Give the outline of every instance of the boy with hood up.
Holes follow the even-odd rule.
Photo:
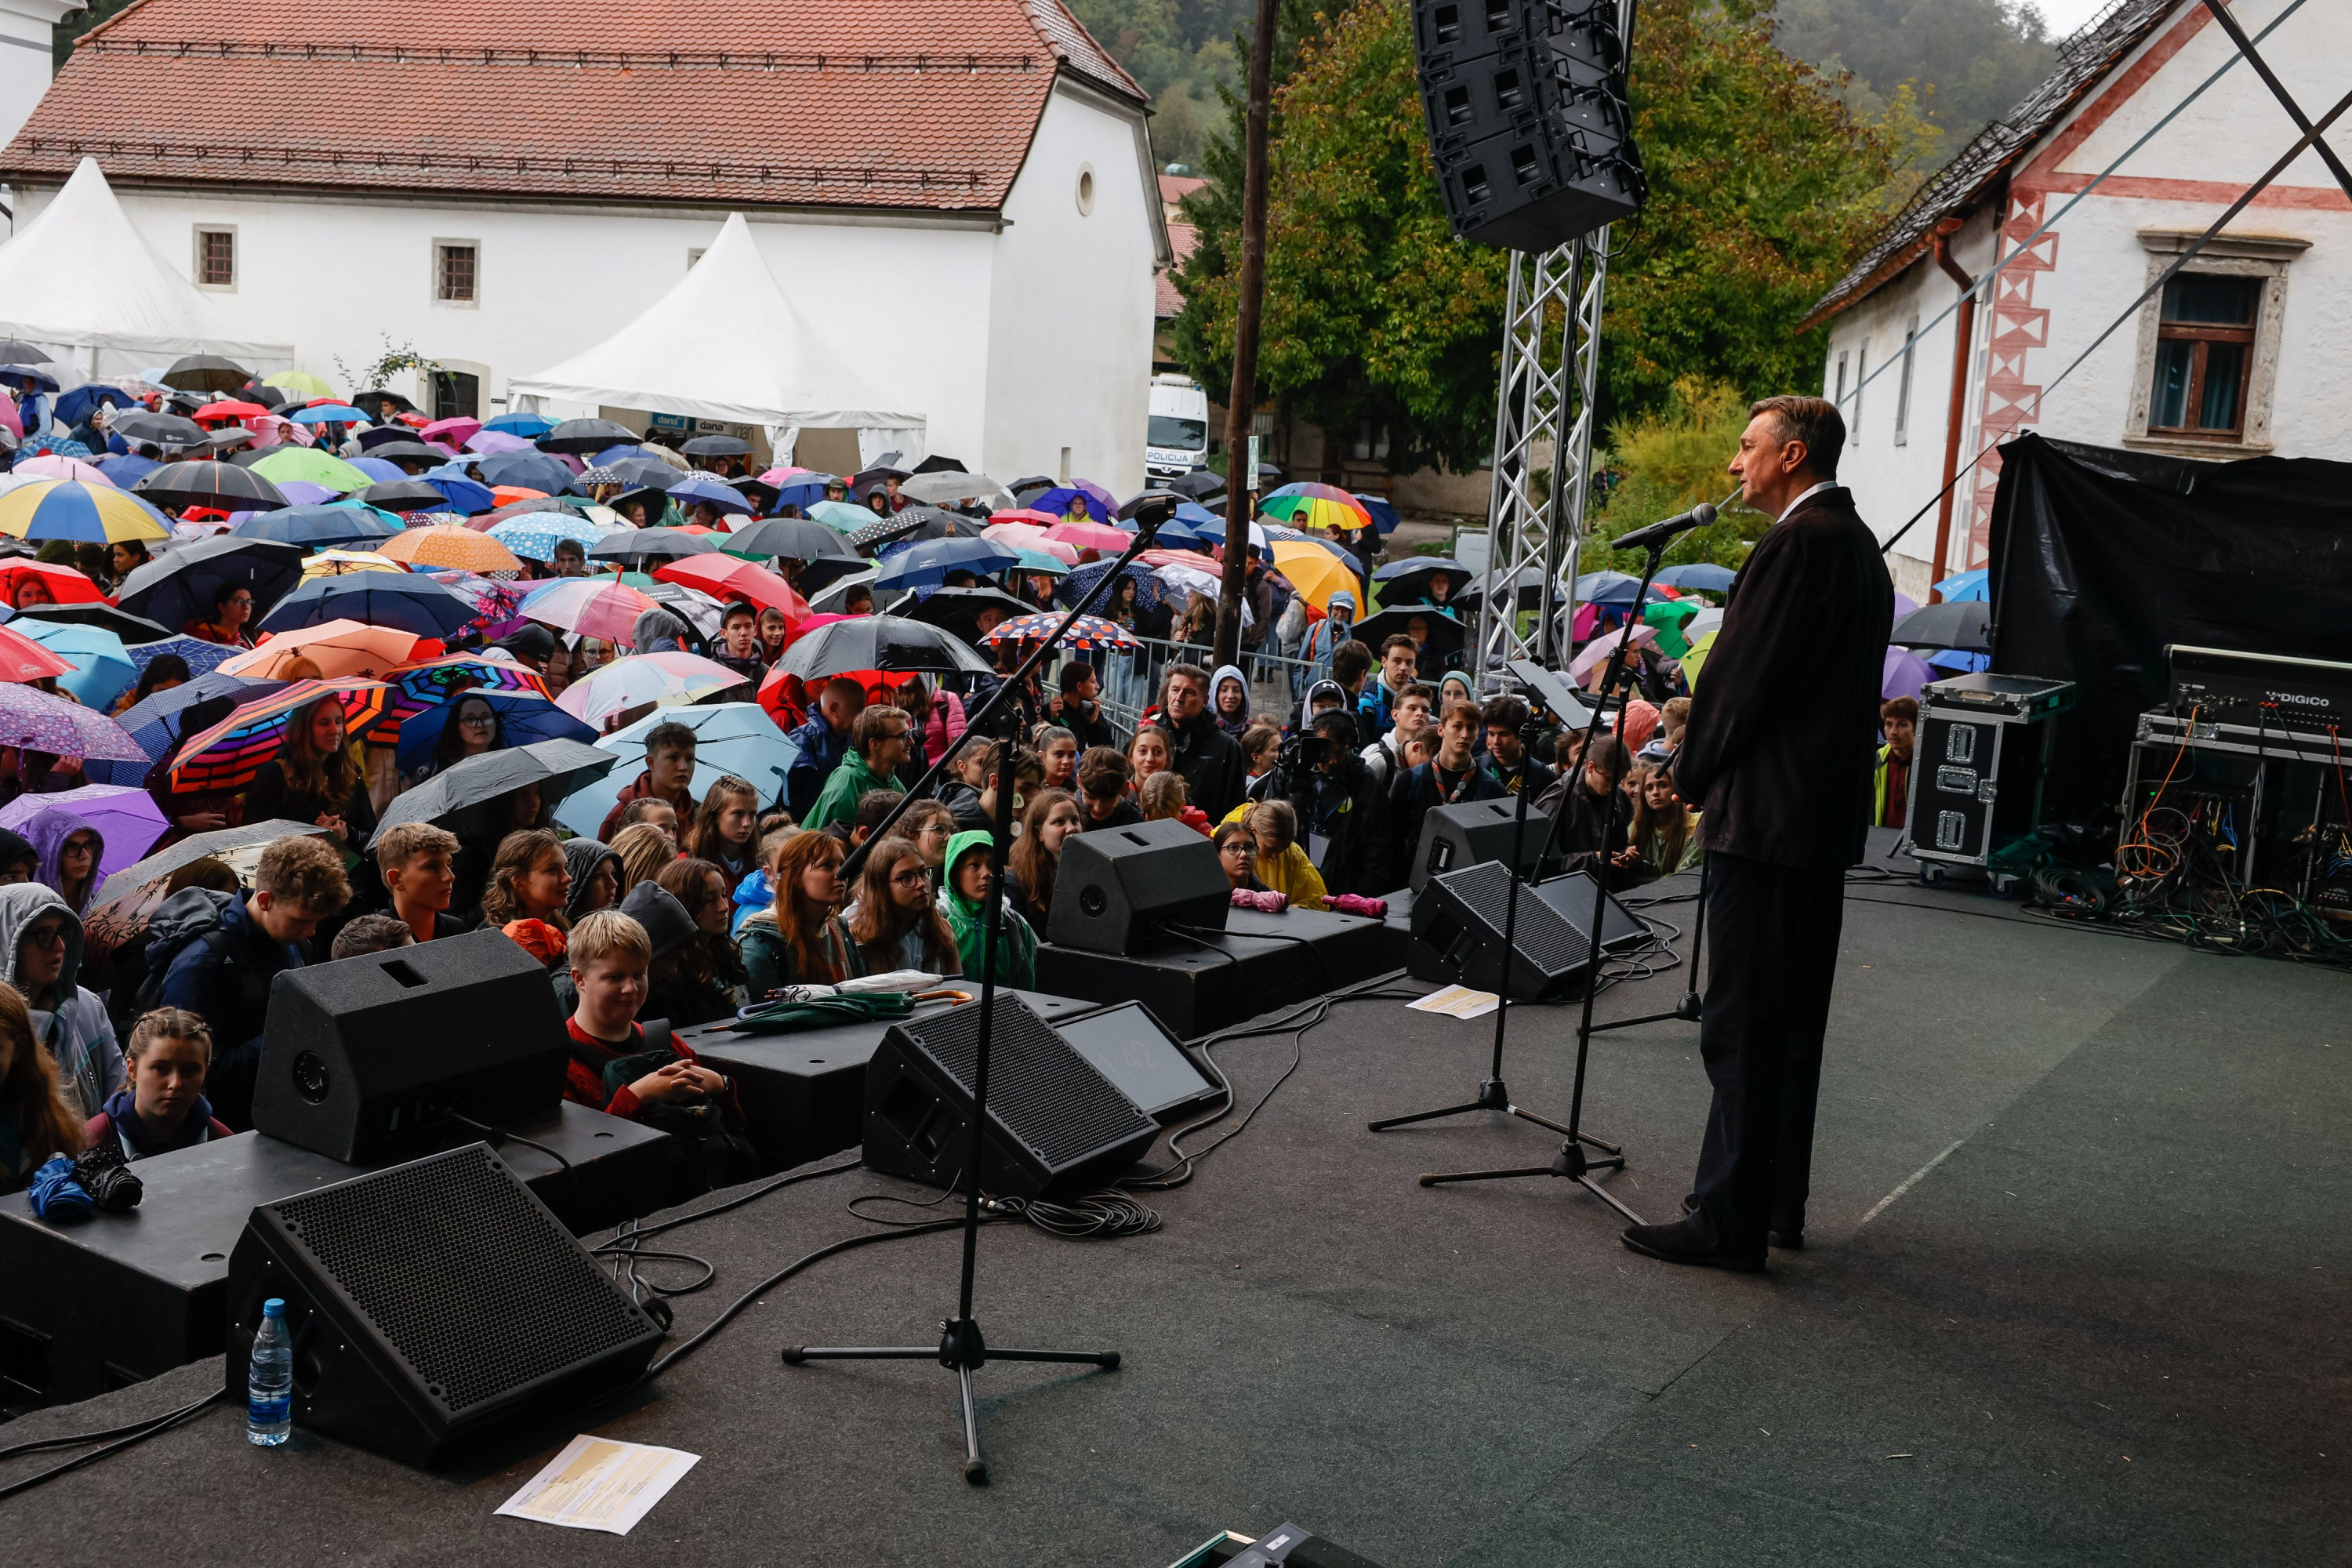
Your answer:
[[[56,1061],[60,1086],[82,1120],[95,1116],[126,1080],[123,1060],[103,1001],[78,984],[84,942],[81,921],[54,889],[35,882],[0,886],[0,975],[26,999],[33,1033]]]
[[[963,831],[950,839],[939,909],[954,935],[964,977],[975,982],[982,978],[986,935],[984,925],[989,898],[998,897],[1003,906],[995,943],[993,980],[999,985],[1034,989],[1036,937],[1028,924],[994,889],[991,857],[993,837],[983,831]]]

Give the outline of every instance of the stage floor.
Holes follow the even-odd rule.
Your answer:
[[[2352,993],[2344,975],[2062,928],[1972,895],[1854,885],[1823,1083],[1809,1247],[1757,1278],[1671,1268],[1624,1251],[1614,1214],[1570,1184],[1542,1180],[1422,1190],[1417,1172],[1543,1162],[1553,1145],[1533,1126],[1481,1117],[1376,1136],[1364,1120],[1457,1100],[1483,1076],[1491,1021],[1454,1022],[1360,1002],[1306,1037],[1298,1072],[1187,1189],[1155,1196],[1167,1228],[1142,1239],[1075,1245],[1008,1225],[982,1234],[980,1316],[992,1343],[1118,1348],[1126,1364],[1109,1374],[994,1364],[980,1373],[992,1488],[960,1479],[952,1377],[934,1364],[781,1366],[787,1342],[929,1342],[952,1302],[957,1239],[929,1236],[833,1258],[777,1290],[597,1431],[703,1455],[683,1483],[625,1540],[491,1516],[574,1427],[541,1433],[467,1475],[434,1477],[300,1436],[284,1451],[249,1449],[226,1409],[0,1507],[12,1563],[956,1563],[1159,1568],[1220,1528],[1255,1534],[1293,1519],[1391,1568],[1601,1564],[2346,1562],[2352,1522]],[[1599,1037],[1589,1116],[1633,1161],[1613,1188],[1648,1217],[1671,1215],[1686,1185],[1707,1100],[1692,1026],[1664,1023]],[[921,1193],[861,1173],[793,1187],[666,1239],[719,1264],[718,1286],[678,1303],[681,1334],[783,1262],[863,1227],[842,1205],[859,1192]],[[1560,1006],[1517,1014],[1507,1078],[1522,1104],[1565,1112],[1575,1013]],[[218,1381],[216,1361],[0,1428],[0,1446],[173,1407]],[[1291,1063],[1280,1036],[1222,1048],[1246,1105]],[[1604,1017],[1667,1007],[1684,978],[1673,973],[1604,995]],[[4,1483],[47,1458],[0,1465]]]

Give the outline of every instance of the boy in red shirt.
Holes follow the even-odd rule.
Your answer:
[[[570,934],[568,955],[579,1002],[567,1027],[572,1047],[567,1066],[566,1099],[617,1117],[642,1121],[648,1107],[716,1108],[730,1121],[740,1121],[729,1079],[701,1065],[690,1047],[671,1039],[665,1047],[650,1047],[635,1016],[646,998],[653,946],[644,927],[630,916],[608,909],[586,914]],[[623,1063],[648,1069],[614,1084],[609,1068]],[[644,1059],[665,1048],[672,1059],[657,1064]]]

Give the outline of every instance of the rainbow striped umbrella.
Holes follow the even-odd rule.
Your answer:
[[[1140,646],[1134,635],[1108,619],[1093,616],[1080,616],[1059,641],[1061,646],[1078,650],[1130,650]],[[1064,617],[1056,613],[1039,613],[1003,622],[988,633],[985,641],[1035,642],[1046,639]]]
[[[172,789],[176,793],[237,791],[250,784],[263,763],[278,754],[292,715],[330,696],[339,700],[344,708],[346,735],[361,735],[383,719],[393,688],[374,679],[300,680],[236,710],[218,723],[189,741],[171,770]]]
[[[550,697],[541,676],[512,661],[473,654],[458,654],[404,665],[386,673],[394,686],[387,722],[401,723],[427,709],[446,703],[461,691],[523,692]]]
[[[1336,525],[1346,531],[1374,526],[1370,511],[1349,492],[1320,483],[1302,482],[1283,486],[1269,494],[1260,506],[1262,515],[1275,517],[1299,529],[1318,529]]]
[[[151,502],[106,482],[53,479],[21,485],[0,496],[0,532],[27,540],[102,543],[160,540],[171,537],[170,523]]]

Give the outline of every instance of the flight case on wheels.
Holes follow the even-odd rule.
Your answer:
[[[1994,893],[2007,893],[2038,852],[2044,783],[2055,730],[2051,721],[2075,705],[2074,683],[1979,671],[1930,684],[1922,689],[1906,820],[1922,882],[1935,886],[1956,866],[1983,868]]]

